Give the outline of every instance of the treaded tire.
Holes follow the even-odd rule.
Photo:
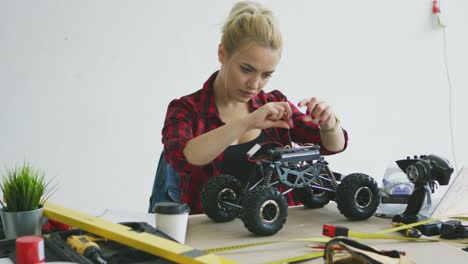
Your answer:
[[[347,218],[351,220],[363,220],[372,216],[375,212],[380,203],[380,192],[377,184],[374,179],[367,175],[359,173],[353,173],[344,178],[338,186],[337,191],[336,201],[339,211]]]
[[[242,193],[242,188],[241,184],[234,176],[228,175],[221,175],[214,177],[210,178],[207,183],[204,187],[201,192],[201,202],[202,208],[205,213],[208,217],[216,222],[227,222],[237,218],[238,214],[236,210],[232,208],[224,207],[220,204],[220,200],[225,200],[230,202],[237,203]]]
[[[287,207],[288,207],[286,199],[276,188],[267,186],[259,186],[245,195],[242,202],[243,210],[241,217],[245,227],[251,232],[257,235],[264,236],[273,235],[282,229],[287,217]]]
[[[327,191],[322,191],[318,193],[313,193],[316,192],[316,191],[309,187],[303,187],[305,188],[300,188],[296,189],[293,191],[297,198],[305,207],[312,208],[321,208],[325,206],[325,205],[329,203],[330,199]]]

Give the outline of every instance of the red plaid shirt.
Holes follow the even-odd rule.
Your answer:
[[[166,159],[169,163],[181,176],[180,181],[181,200],[189,205],[192,214],[203,213],[200,200],[200,193],[209,178],[220,174],[223,157],[223,152],[208,165],[200,166],[190,164],[183,153],[186,143],[193,138],[203,134],[221,126],[224,124],[219,115],[215,102],[213,83],[217,75],[217,71],[205,82],[202,89],[194,93],[175,100],[171,101],[168,107],[167,113],[162,133],[162,142],[164,145],[164,154]],[[321,143],[320,133],[318,129],[313,127],[311,123],[302,121],[303,113],[298,110],[295,105],[289,102],[293,112],[294,127],[290,133],[292,142],[303,143],[314,143],[320,145],[322,154],[332,154],[337,152],[331,152],[325,149]],[[249,107],[252,112],[269,102],[286,102],[287,98],[280,92],[276,90],[269,93],[261,92],[249,101]],[[288,130],[279,128],[270,128],[263,130],[271,139],[284,145],[290,144],[289,139]],[[288,192],[289,205],[297,204],[292,197],[292,192]],[[345,147],[346,148],[348,136],[345,130]]]

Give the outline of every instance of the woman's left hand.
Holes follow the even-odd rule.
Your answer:
[[[317,125],[321,128],[325,130],[335,127],[336,123],[336,119],[335,114],[331,105],[324,101],[316,97],[311,97],[313,98],[303,100],[298,103],[298,107],[302,107],[307,106],[306,112],[306,116],[303,120],[311,122],[315,125]]]

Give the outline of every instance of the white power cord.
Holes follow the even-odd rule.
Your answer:
[[[444,51],[444,61],[447,79],[449,91],[449,122],[450,130],[451,146],[452,154],[454,165],[455,170],[458,171],[457,161],[456,157],[454,137],[453,106],[453,92],[449,69],[448,64],[447,56],[446,35],[445,28],[443,29]]]
[[[453,124],[454,126],[453,117],[453,92],[448,63],[447,48],[446,32],[445,28],[447,25],[445,18],[443,23],[441,25],[441,21],[442,20],[438,19],[438,24],[442,27],[443,37],[444,60],[444,64],[445,68],[449,91],[449,125],[451,144],[451,149],[454,167],[455,171],[457,172],[458,170],[456,154],[455,150],[454,129]],[[439,7],[441,2],[440,0],[439,0]]]

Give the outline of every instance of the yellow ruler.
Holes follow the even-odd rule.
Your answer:
[[[207,263],[212,263],[227,264],[235,262],[216,255],[205,252],[161,237],[144,232],[138,233],[134,231],[129,227],[111,222],[94,216],[88,215],[78,211],[66,208],[50,202],[46,202],[44,206],[44,216],[51,219],[79,228],[86,231],[140,250],[163,258],[178,263],[186,263],[190,264]]]

